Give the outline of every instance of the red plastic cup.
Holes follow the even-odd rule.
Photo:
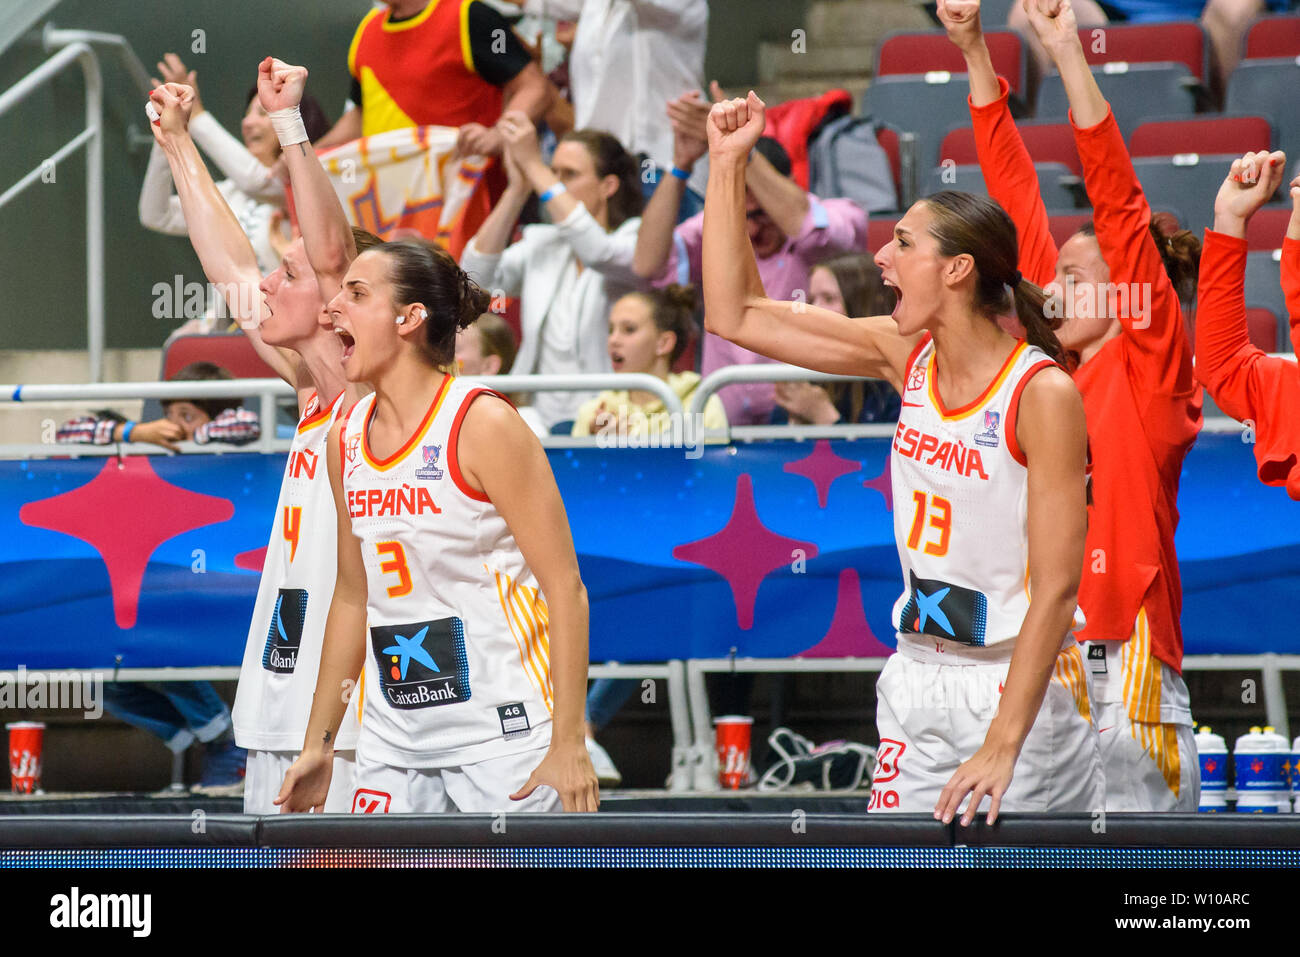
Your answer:
[[[719,771],[719,781],[722,788],[736,790],[744,785],[749,774],[751,751],[751,737],[753,718],[744,716],[731,715],[715,718],[715,739]]]
[[[12,792],[30,794],[38,790],[40,785],[40,771],[45,725],[39,722],[16,722],[5,725],[9,735],[9,750]]]

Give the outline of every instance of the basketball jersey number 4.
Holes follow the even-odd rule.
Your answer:
[[[928,495],[922,491],[914,491],[913,495],[916,510],[907,543],[908,548],[915,551],[920,547],[928,515],[930,527],[938,532],[937,540],[931,540],[928,536],[923,549],[926,554],[938,557],[944,556],[948,551],[951,528],[951,503],[946,499],[936,495]]]

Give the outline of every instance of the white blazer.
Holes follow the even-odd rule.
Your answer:
[[[517,374],[542,373],[549,371],[537,368],[544,323],[564,271],[575,257],[584,267],[578,279],[575,301],[580,303],[577,322],[579,363],[583,372],[611,372],[607,350],[609,309],[621,295],[648,286],[631,269],[641,218],[629,218],[612,232],[606,232],[580,202],[566,219],[556,224],[526,225],[521,239],[497,255],[481,254],[472,239],[463,250],[460,265],[479,286],[494,294],[521,298],[521,344],[510,372]]]

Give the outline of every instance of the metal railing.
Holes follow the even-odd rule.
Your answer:
[[[0,196],[0,208],[40,179],[43,174],[82,146],[86,146],[86,262],[87,284],[87,333],[90,381],[96,383],[102,380],[104,344],[104,249],[102,112],[102,77],[98,60],[93,50],[86,43],[74,42],[60,50],[0,95],[0,117],[73,63],[80,65],[86,85],[85,128]]]

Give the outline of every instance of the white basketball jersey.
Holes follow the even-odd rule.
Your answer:
[[[553,699],[546,603],[503,518],[484,494],[472,490],[460,473],[456,453],[460,424],[474,399],[490,391],[448,375],[415,434],[394,454],[381,462],[370,451],[366,439],[376,403],[373,395],[359,401],[345,420],[342,441],[343,484],[354,534],[359,539],[366,570],[368,619],[361,750],[370,760],[408,768],[452,767],[549,745]]]
[[[325,626],[336,578],[337,517],[326,464],[326,444],[330,430],[343,405],[343,392],[329,406],[321,408],[318,396],[312,396],[296,429],[286,466],[245,651],[232,718],[239,747],[273,751],[300,751],[305,736],[318,674]],[[336,749],[354,749],[359,728],[355,694],[338,733]]]
[[[1016,638],[1029,606],[1027,504],[1028,470],[1014,433],[1021,390],[1034,374],[1055,364],[1042,350],[1020,341],[985,392],[967,406],[946,410],[937,391],[934,342],[927,334],[908,363],[891,464],[895,533],[905,589],[893,608],[893,622],[899,633],[929,635],[983,648]],[[1076,608],[1074,630],[1084,627],[1083,614]]]

